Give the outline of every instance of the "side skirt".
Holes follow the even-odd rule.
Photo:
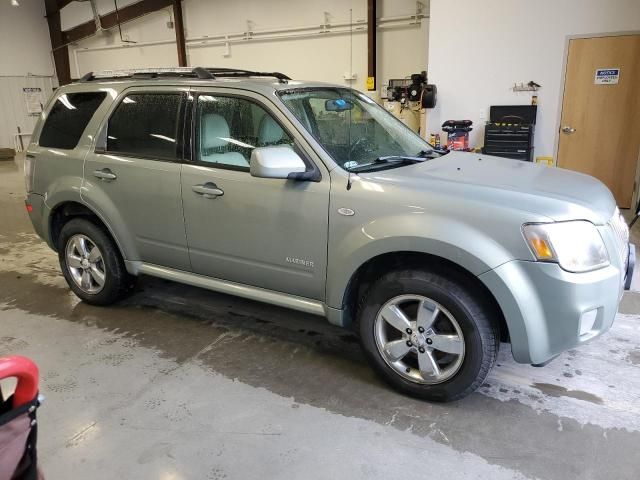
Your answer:
[[[137,261],[125,261],[127,271],[133,275],[144,274],[219,292],[296,310],[307,313],[326,317],[327,313],[324,303],[319,301],[265,289],[232,282],[183,271]]]

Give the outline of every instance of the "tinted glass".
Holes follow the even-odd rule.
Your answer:
[[[109,120],[107,134],[107,150],[111,152],[122,153],[136,156],[167,159],[177,159],[178,129],[180,115],[181,94],[175,94],[131,94],[125,97],[116,109]]]
[[[197,101],[196,124],[196,160],[203,162],[222,164],[248,170],[251,154],[254,148],[281,145],[293,145],[293,140],[266,110],[257,104],[241,98],[207,95],[199,95]]]
[[[39,146],[63,149],[74,149],[91,118],[106,96],[106,92],[65,93],[58,98],[48,115],[39,138]]]

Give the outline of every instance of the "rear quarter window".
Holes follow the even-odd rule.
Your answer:
[[[38,141],[41,147],[46,147],[70,150],[76,147],[87,125],[106,96],[106,92],[80,92],[60,95],[49,112]]]

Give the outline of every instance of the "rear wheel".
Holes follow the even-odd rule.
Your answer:
[[[66,223],[61,230],[58,243],[59,260],[63,274],[70,287],[77,296],[87,303],[98,305],[107,305],[115,302],[124,297],[129,290],[133,282],[133,277],[126,272],[123,259],[113,240],[103,229],[88,220],[80,218],[75,218]]]
[[[489,311],[482,301],[476,298],[464,283],[433,272],[412,270],[406,270],[387,273],[371,287],[359,310],[358,325],[361,343],[373,367],[386,381],[399,390],[414,396],[433,401],[451,401],[467,395],[481,385],[495,362],[499,346],[499,334],[496,323],[489,316]]]

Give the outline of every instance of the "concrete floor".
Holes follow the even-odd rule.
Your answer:
[[[34,358],[40,366],[46,402],[39,412],[41,463],[49,479],[252,479],[413,478],[526,479],[638,479],[640,461],[640,293],[627,293],[612,331],[587,346],[568,352],[543,369],[514,363],[505,344],[496,368],[478,393],[451,405],[430,404],[401,396],[382,384],[367,366],[353,336],[314,317],[164,281],[141,277],[135,295],[113,308],[96,308],[81,303],[69,292],[59,271],[56,255],[35,236],[23,208],[23,181],[18,162],[0,162],[0,355],[21,354]]]

